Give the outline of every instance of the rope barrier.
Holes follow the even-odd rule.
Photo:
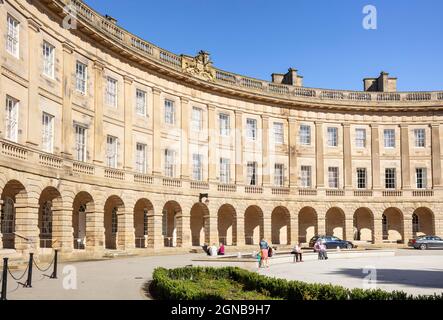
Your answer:
[[[16,278],[12,273],[9,267],[8,268],[8,272],[13,279],[17,281],[19,281],[27,274],[29,266],[28,266],[24,272],[21,276]]]
[[[41,272],[45,272],[49,270],[52,266],[54,264],[55,258],[55,256],[52,261],[48,267],[46,268],[40,268],[35,261],[35,259],[33,262],[36,268]]]

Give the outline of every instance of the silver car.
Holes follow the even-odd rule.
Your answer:
[[[415,239],[413,239],[409,240],[408,245],[416,249],[426,250],[427,249],[443,249],[443,239],[437,236],[420,236]]]

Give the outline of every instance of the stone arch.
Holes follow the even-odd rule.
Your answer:
[[[362,207],[357,209],[354,213],[353,221],[354,231],[354,240],[361,241],[366,241],[374,243],[375,239],[374,228],[374,218],[373,213],[370,209],[365,207]]]
[[[149,226],[152,225],[152,227],[154,222],[153,220],[154,208],[152,202],[146,198],[142,198],[137,201],[134,207],[134,225],[135,247],[138,248],[147,248],[149,241],[148,239],[150,235],[149,232]]]
[[[413,236],[415,237],[423,235],[435,235],[435,219],[434,214],[432,210],[426,207],[418,207],[414,212],[412,218],[412,226]]]
[[[264,226],[263,228],[264,221],[264,217],[262,209],[258,206],[252,205],[247,208],[245,212],[244,224],[245,238],[245,244],[253,245],[258,244],[260,240],[264,238]]]
[[[54,243],[54,242],[62,240],[53,238],[53,234],[59,234],[61,228],[59,220],[57,216],[61,214],[63,209],[63,203],[62,198],[60,192],[56,188],[52,187],[46,187],[41,193],[39,199],[38,227],[39,231],[40,248],[52,248]]]
[[[225,245],[237,245],[237,216],[235,208],[229,204],[224,204],[218,209],[217,224],[218,228],[219,242]]]
[[[404,219],[402,211],[400,209],[393,207],[385,209],[382,218],[383,229],[382,227],[383,235],[383,240],[387,241],[404,242]]]
[[[164,246],[170,247],[182,246],[183,229],[182,222],[182,209],[180,205],[175,201],[172,200],[165,203],[162,214],[162,232],[164,239]]]
[[[291,234],[290,217],[290,213],[287,208],[282,206],[278,206],[272,211],[271,218],[271,232],[272,244],[288,245],[292,244],[291,243]]]
[[[22,183],[16,180],[10,180],[5,185],[2,191],[1,197],[2,203],[2,208],[0,222],[0,231],[2,235],[3,248],[8,249],[16,249],[20,243],[25,243],[25,239],[16,236],[17,227],[17,220],[25,220],[25,211],[28,205],[28,192]]]
[[[326,235],[329,236],[333,236],[337,237],[341,239],[344,239],[346,234],[345,218],[345,214],[343,210],[341,208],[335,207],[331,207],[326,213],[326,217],[325,221],[326,225]]]
[[[299,212],[298,216],[299,238],[299,243],[308,243],[312,237],[318,234],[318,217],[317,213],[315,209],[311,207],[303,207]]]
[[[201,203],[195,203],[192,207],[190,213],[191,242],[192,246],[203,246],[204,243],[209,243],[209,231],[208,233],[209,225],[209,209],[205,204]]]
[[[82,250],[93,246],[94,242],[94,231],[93,227],[90,223],[96,211],[95,208],[95,203],[93,197],[88,192],[82,191],[77,193],[73,201],[72,225],[73,233],[73,248],[75,249]]]
[[[125,206],[123,200],[119,197],[114,195],[107,198],[104,207],[104,217],[105,239],[105,249],[109,249],[114,250],[118,248],[118,243],[119,233],[124,227],[120,221],[119,216],[124,215]]]

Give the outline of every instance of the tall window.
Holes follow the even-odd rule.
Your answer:
[[[83,162],[87,161],[86,160],[86,128],[82,126],[78,125],[74,125],[75,131],[75,160]]]
[[[48,42],[44,41],[43,44],[43,74],[51,78],[54,78],[54,73],[55,53],[55,47],[48,43]]]
[[[257,185],[258,181],[257,180],[257,162],[248,162],[247,165],[247,184],[253,186]]]
[[[43,111],[42,118],[42,147],[43,151],[50,153],[54,152],[53,151],[54,129],[54,116],[51,115],[44,112]]]
[[[136,91],[136,112],[137,114],[142,116],[146,116],[146,107],[147,101],[146,96],[146,92],[138,89]]]
[[[170,100],[165,100],[164,104],[165,106],[165,123],[173,125],[175,122],[175,109],[174,102]]]
[[[147,162],[146,145],[141,143],[137,143],[136,146],[136,171],[140,173],[145,174],[147,170]]]
[[[46,239],[52,235],[52,220],[53,215],[52,208],[52,202],[50,201],[46,201],[43,205],[41,209],[42,210],[41,214],[40,229],[41,236]]]
[[[339,168],[337,167],[329,167],[328,170],[328,178],[329,188],[338,188],[339,186]]]
[[[107,166],[113,168],[117,168],[118,152],[118,145],[117,147],[118,142],[118,138],[113,136],[108,135],[107,138],[107,151],[106,156],[107,162]]]
[[[257,121],[254,119],[252,119],[248,118],[247,121],[246,135],[248,139],[255,140],[256,140],[257,134]]]
[[[144,236],[147,236],[148,234],[148,210],[146,207],[144,210],[143,220],[143,224]]]
[[[394,168],[386,168],[385,171],[385,188],[388,189],[396,189],[396,169]]]
[[[107,77],[106,97],[106,104],[107,104],[113,107],[117,107],[117,96],[118,84],[117,80],[110,77]]]
[[[220,183],[225,184],[229,184],[230,182],[230,159],[224,158],[220,158]]]
[[[367,172],[366,168],[357,168],[357,188],[360,189],[367,189]]]
[[[195,107],[193,107],[192,110],[192,130],[198,132],[202,130],[202,109]]]
[[[384,144],[385,148],[395,148],[395,130],[393,129],[385,129],[384,132]]]
[[[311,127],[307,125],[301,125],[300,128],[300,144],[303,145],[311,145]]]
[[[6,123],[5,125],[6,131],[5,135],[6,139],[16,142],[18,141],[18,124],[19,104],[18,100],[12,98],[8,96],[7,95],[6,102],[6,113],[5,117]]]
[[[412,230],[414,234],[414,237],[416,233],[419,232],[420,228],[419,227],[419,218],[417,214],[415,212],[412,216]]]
[[[416,129],[414,130],[415,142],[415,147],[420,148],[421,148],[425,147],[426,143],[426,138],[425,129],[419,128],[421,129]]]
[[[175,175],[175,153],[173,150],[167,149],[165,151],[165,176],[170,177],[174,177]]]
[[[87,91],[87,65],[84,64],[78,61],[76,63],[76,90],[82,94],[85,95]]]
[[[331,147],[337,147],[338,143],[338,129],[335,127],[328,127],[327,130],[328,146]]]
[[[3,235],[15,233],[15,209],[14,202],[11,198],[7,197],[4,200],[2,207],[1,213],[1,217],[0,222],[1,222],[1,226],[0,230]]]
[[[301,166],[301,187],[304,188],[311,188],[312,186],[312,173],[311,166]]]
[[[19,28],[20,28],[18,20],[14,19],[12,16],[8,15],[7,18],[7,33],[6,50],[12,55],[17,58],[19,57]]]
[[[366,146],[366,130],[362,128],[356,128],[355,133],[355,143],[357,148],[365,148]]]
[[[278,122],[274,122],[273,126],[274,132],[274,140],[275,144],[284,144],[284,134],[283,123]]]
[[[203,158],[201,154],[193,154],[193,180],[195,180],[199,181],[203,180],[203,173],[202,158]]]
[[[220,113],[219,115],[219,119],[220,135],[223,136],[229,136],[230,132],[230,117],[228,114]]]
[[[278,164],[276,163],[274,167],[274,185],[280,187],[284,185],[284,165],[282,164]]]
[[[114,207],[112,210],[111,223],[111,231],[113,235],[116,235],[118,231],[118,217],[117,212],[118,214],[118,208]]]
[[[427,172],[426,168],[416,168],[416,185],[417,189],[426,189],[427,187]]]

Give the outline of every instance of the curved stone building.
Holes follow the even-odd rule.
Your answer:
[[[384,242],[403,243],[417,234],[443,234],[442,184],[443,92],[396,92],[396,79],[383,72],[376,78],[364,79],[364,91],[348,91],[305,88],[296,69],[291,69],[285,74],[273,74],[271,83],[217,69],[212,65],[209,54],[201,50],[197,56],[176,55],[141,39],[118,26],[114,18],[102,16],[79,0],[0,0],[1,64],[0,87],[0,146],[1,248],[26,252],[32,249],[42,253],[47,248],[60,248],[65,256],[102,255],[104,250],[151,251],[169,247],[188,248],[218,241],[237,246],[254,245],[263,237],[279,245],[308,241],[315,233],[380,244]]]

